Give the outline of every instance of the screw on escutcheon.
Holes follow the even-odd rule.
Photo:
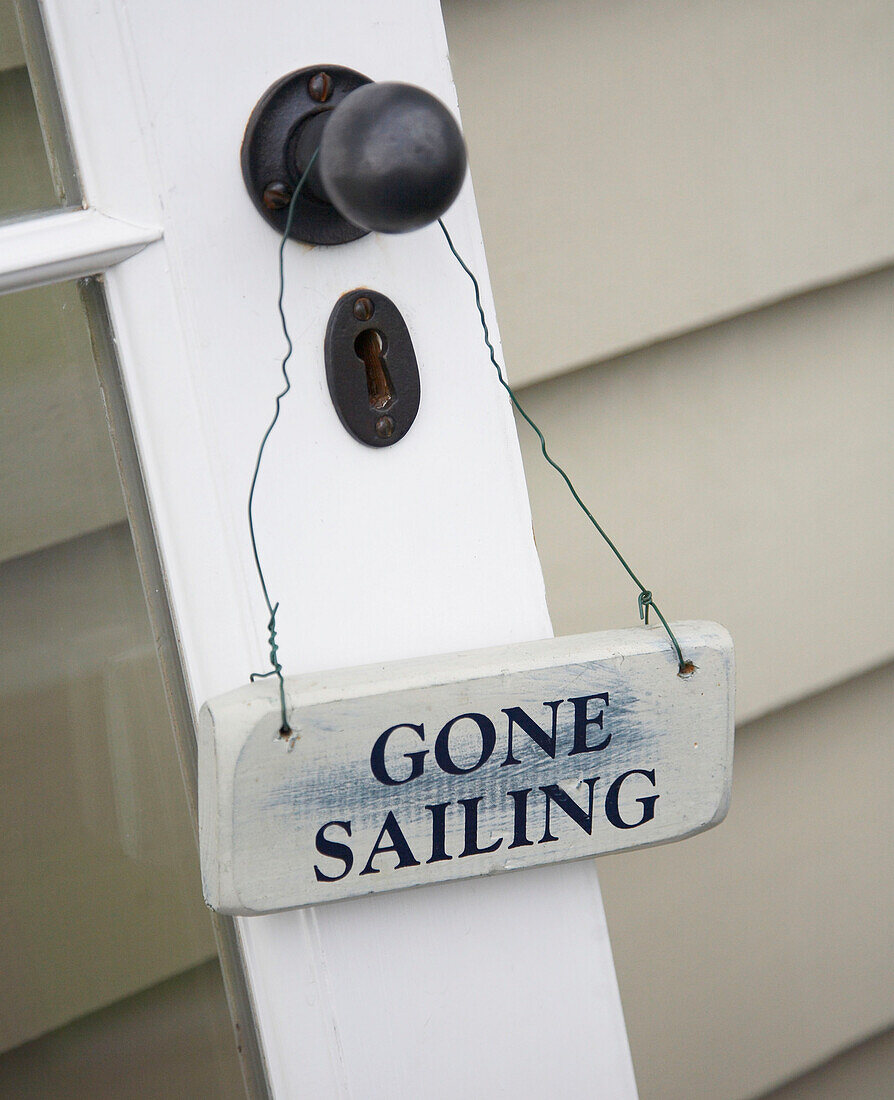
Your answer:
[[[308,82],[308,93],[313,100],[320,103],[326,102],[330,98],[333,88],[333,82],[331,77],[328,73],[321,71],[312,76]]]
[[[371,300],[367,297],[360,297],[353,303],[353,314],[356,319],[362,321],[367,321],[373,316],[374,310],[374,306]]]
[[[393,435],[395,428],[394,420],[389,416],[382,416],[376,421],[375,428],[376,433],[380,438],[385,439],[389,438]]]
[[[292,198],[293,192],[292,188],[286,183],[279,181],[275,181],[268,184],[264,189],[262,196],[262,201],[265,207],[269,210],[277,210],[282,209],[289,205]]]

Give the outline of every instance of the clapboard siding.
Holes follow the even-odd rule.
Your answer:
[[[622,4],[576,0],[494,0],[488,3],[444,0],[443,7],[509,370],[515,382],[530,382],[884,263],[894,257],[894,109],[889,52],[894,20],[890,0],[776,0],[751,4],[735,0],[645,0]]]
[[[641,1100],[742,1100],[756,1096],[894,1023],[894,925],[892,921],[894,808],[890,797],[894,755],[890,716],[894,702],[894,664],[738,729],[732,806],[722,827],[684,843],[599,861],[600,876]]]
[[[874,666],[894,656],[894,637],[884,610],[894,599],[890,549],[894,541],[894,463],[892,457],[894,274],[892,269],[787,302],[524,390],[523,398],[591,506],[670,617],[710,618],[728,625],[736,644],[739,719],[751,718]],[[636,589],[572,505],[554,473],[544,464],[535,440],[522,423],[520,429],[537,541],[557,635],[636,622]]]
[[[599,863],[641,1098],[744,1100],[783,1082],[894,1021],[891,943],[890,707],[894,668],[859,676],[894,656],[894,640],[884,612],[894,594],[891,572],[894,296],[894,113],[889,60],[894,11],[888,0],[835,4],[813,0],[607,3],[444,0],[444,11],[510,376],[590,504],[670,615],[697,615],[725,622],[737,643],[739,720],[762,718],[739,731],[731,817],[710,837]],[[576,511],[524,425],[519,424],[536,533],[557,634],[634,623],[636,590]]]

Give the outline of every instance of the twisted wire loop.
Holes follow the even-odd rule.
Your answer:
[[[515,393],[506,379],[495,354],[482,304],[478,280],[459,254],[443,221],[439,217],[438,222],[452,254],[473,284],[476,304],[491,362],[496,371],[499,382],[507,393],[516,410],[538,437],[542,454],[547,463],[559,474],[577,505],[606,543],[639,589],[638,606],[641,619],[648,625],[648,614],[650,607],[659,618],[673,646],[678,662],[678,675],[686,678],[696,670],[694,663],[685,659],[680,646],[670,626],[652,597],[652,593],[644,586],[605,531],[581,498],[564,468],[553,459],[548,450],[545,438],[541,430],[521,405]]]
[[[293,353],[293,345],[289,332],[283,306],[284,290],[284,250],[293,222],[297,199],[306,181],[317,155],[315,151],[294,190],[289,205],[285,226],[279,248],[279,280],[278,309],[287,349],[281,363],[281,370],[285,384],[276,397],[274,414],[261,440],[253,473],[248,499],[248,524],[254,560],[264,597],[270,617],[267,626],[268,631],[269,657],[272,668],[268,672],[251,674],[250,681],[273,676],[277,677],[281,712],[280,735],[288,738],[293,732],[288,722],[282,665],[279,660],[276,626],[276,617],[280,602],[272,604],[258,551],[253,516],[253,501],[262,459],[267,442],[279,418],[282,401],[292,388],[287,364]]]

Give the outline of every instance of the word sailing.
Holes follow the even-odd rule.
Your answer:
[[[446,775],[458,776],[477,771],[491,760],[497,739],[494,722],[484,714],[472,712],[453,717],[439,730],[433,753],[438,768]],[[600,775],[579,779],[575,785],[584,789],[586,805],[579,805],[566,788],[555,782],[538,788],[543,797],[540,819],[543,831],[536,844],[556,842],[555,809],[591,837],[593,830],[595,788]],[[544,729],[520,705],[501,709],[508,720],[508,752],[499,767],[520,765],[513,751],[513,731],[520,730],[552,760],[556,759],[560,708],[565,700],[542,703],[551,713],[551,733]],[[604,751],[612,740],[611,732],[590,745],[587,734],[591,725],[604,732],[608,692],[568,699],[573,709],[573,740],[568,757]],[[410,730],[421,741],[425,740],[424,724],[403,723],[385,730],[375,741],[370,758],[371,774],[386,786],[402,785],[423,777],[426,749],[402,754],[413,763],[407,776],[395,779],[386,766],[385,755],[390,739],[400,730]],[[376,858],[391,852],[394,869],[420,866],[394,811],[390,808],[360,875],[377,874]],[[604,797],[604,815],[609,824],[618,829],[636,828],[654,819],[657,793],[635,799],[643,807],[636,820],[625,820],[620,813],[621,786],[637,775],[645,778],[652,788],[656,787],[655,771],[638,768],[624,772],[611,782]],[[483,795],[456,799],[455,805],[463,809],[459,826],[462,849],[457,858],[491,854],[503,846],[504,836],[488,837],[491,842],[483,847],[480,838]],[[331,838],[332,831],[352,835],[351,820],[333,820],[320,827],[316,835],[316,851],[343,864],[339,874],[331,875],[314,865],[315,876],[319,882],[337,882],[350,873],[355,863],[351,846]],[[424,805],[431,818],[427,865],[453,859],[447,850],[448,810],[454,803],[444,802]],[[512,803],[512,830],[507,849],[530,847],[536,842],[528,836],[530,787],[504,791]],[[460,739],[455,731],[458,723],[468,723],[473,729],[475,759],[468,765],[457,763],[454,743]],[[604,705],[595,715],[588,716],[588,706],[594,701]]]
[[[278,694],[268,682],[256,682],[205,704],[199,723],[199,801],[202,872],[206,902],[218,911],[247,916],[369,893],[575,859],[682,838],[718,823],[726,813],[730,792],[733,726],[733,652],[728,633],[714,623],[681,623],[673,627],[696,672],[679,678],[674,655],[663,635],[647,629],[608,632],[285,680],[291,737],[282,737]]]

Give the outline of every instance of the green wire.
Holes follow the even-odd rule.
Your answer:
[[[638,604],[640,618],[647,626],[650,607],[656,613],[665,629],[675,650],[678,661],[678,675],[689,676],[697,667],[684,659],[680,646],[669,624],[653,599],[652,594],[641,582],[579,495],[567,473],[549,454],[544,436],[541,430],[521,405],[515,393],[504,376],[503,371],[495,356],[495,351],[490,339],[486,318],[482,305],[478,280],[459,254],[442,219],[438,219],[438,223],[445,237],[451,252],[473,284],[476,304],[483,329],[485,343],[500,383],[508,394],[515,408],[538,437],[544,459],[562,478],[576,503],[613,552],[630,577],[640,590]]]
[[[280,365],[285,385],[276,397],[274,414],[262,438],[257,455],[248,498],[248,520],[253,556],[269,616],[267,624],[271,671],[251,674],[251,680],[273,676],[277,677],[281,712],[280,735],[287,736],[292,732],[288,722],[283,673],[278,654],[276,619],[279,603],[272,603],[259,555],[253,517],[253,502],[262,459],[267,442],[279,418],[282,402],[292,387],[287,365],[294,351],[283,306],[284,290],[284,249],[292,227],[297,200],[317,156],[315,152],[298,182],[291,197],[278,255],[279,280],[278,309],[287,349]],[[499,381],[517,411],[538,437],[544,459],[562,478],[574,500],[609,547],[639,589],[638,606],[640,617],[647,626],[650,607],[657,614],[669,637],[677,656],[680,675],[690,675],[696,667],[684,659],[680,646],[669,624],[653,599],[652,594],[641,582],[579,495],[567,473],[549,454],[543,433],[521,405],[515,393],[505,378],[490,338],[485,314],[482,305],[478,280],[459,254],[442,219],[437,219],[452,254],[473,284],[476,305],[481,321],[485,342]]]
[[[295,188],[289,204],[285,226],[279,248],[279,282],[278,309],[287,346],[287,350],[281,362],[281,371],[286,385],[276,397],[274,414],[261,440],[254,469],[248,500],[248,522],[253,554],[258,575],[270,617],[267,625],[272,671],[264,673],[252,673],[250,681],[275,675],[277,677],[282,721],[279,733],[284,737],[292,733],[288,722],[282,666],[278,658],[276,619],[279,603],[272,604],[259,556],[253,520],[253,500],[261,463],[266,444],[278,420],[282,401],[292,388],[287,366],[294,350],[283,307],[284,289],[284,250],[292,225],[298,197],[306,181],[317,155],[315,151]]]

